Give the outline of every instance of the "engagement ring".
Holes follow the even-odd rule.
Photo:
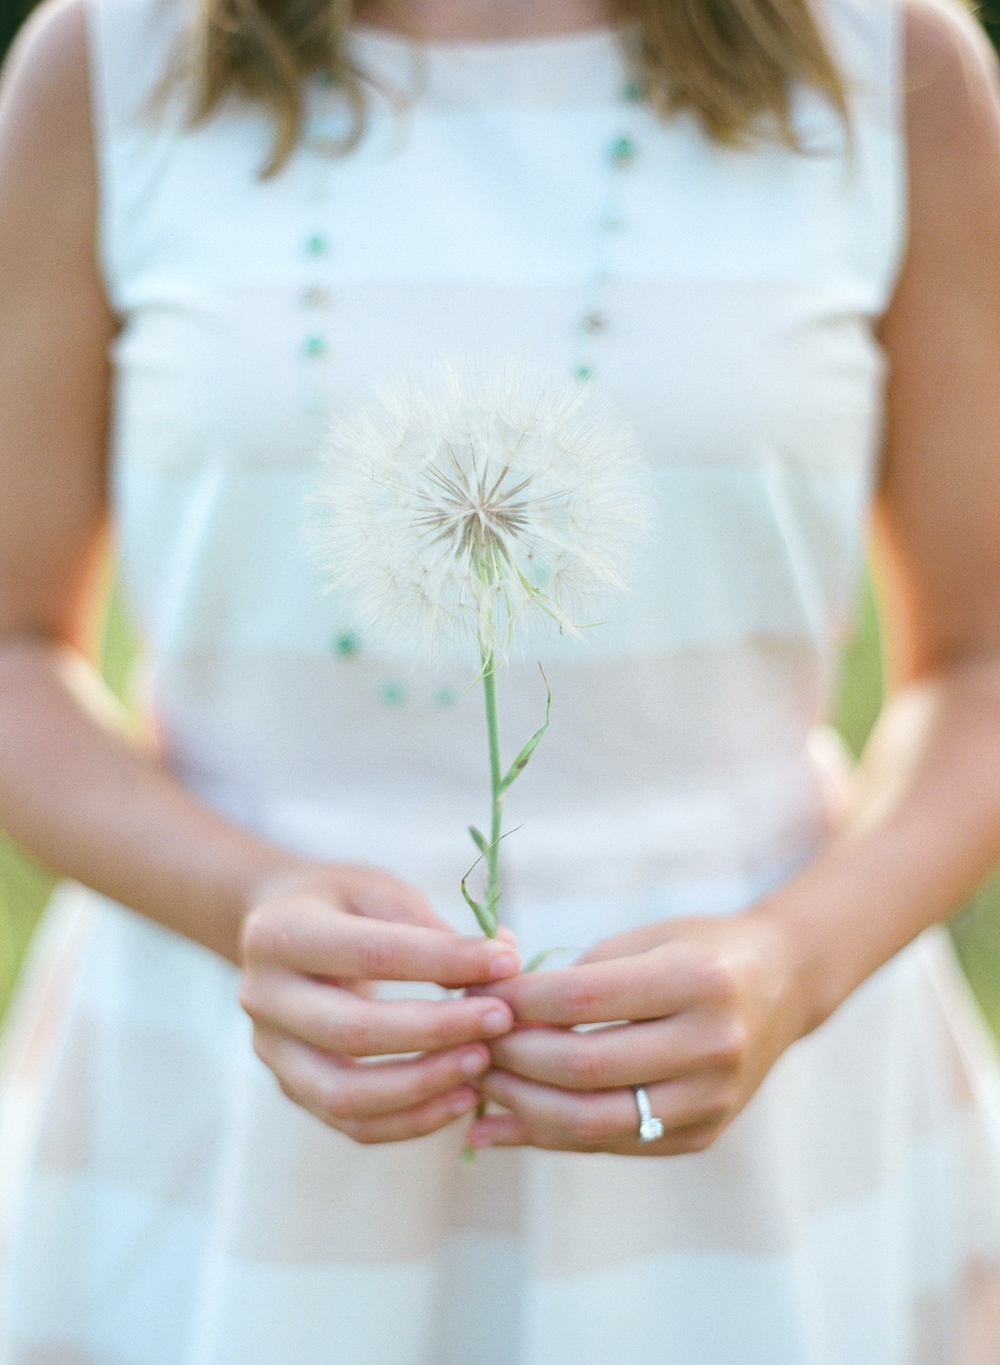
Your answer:
[[[656,1140],[664,1136],[664,1126],[661,1120],[652,1114],[650,1103],[645,1089],[641,1086],[633,1087],[640,1118],[638,1138],[639,1142],[647,1142]]]

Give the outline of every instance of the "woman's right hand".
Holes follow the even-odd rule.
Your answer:
[[[491,1057],[485,1043],[508,1032],[514,1023],[509,1005],[488,995],[440,1000],[378,1000],[373,985],[382,980],[433,982],[454,989],[513,977],[521,965],[509,936],[495,940],[462,936],[440,919],[416,889],[373,867],[327,863],[270,879],[254,891],[243,925],[241,1004],[254,1021],[254,1051],[274,1072],[284,1094],[329,1125],[361,1143],[399,1141],[431,1133],[474,1109],[480,1097],[469,1083],[488,1069]],[[412,1057],[376,1060],[393,1054],[420,1054]]]

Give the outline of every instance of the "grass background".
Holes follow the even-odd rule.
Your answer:
[[[0,831],[0,1013],[7,1004],[26,946],[55,880],[45,869],[22,853]],[[853,751],[858,754],[878,712],[881,699],[881,664],[877,615],[868,582],[863,583],[854,633],[844,652],[840,687],[833,718]],[[952,922],[951,929],[962,963],[994,1032],[1000,1037],[1000,874],[999,870]],[[96,661],[114,693],[127,703],[128,679],[136,648],[118,597],[113,591],[104,610]],[[31,0],[0,0],[0,55],[32,6]],[[988,0],[978,13],[995,44],[1000,40],[1000,0]]]

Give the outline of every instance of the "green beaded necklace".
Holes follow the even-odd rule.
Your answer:
[[[601,342],[610,330],[607,300],[612,274],[615,239],[625,224],[623,209],[623,177],[638,157],[638,144],[631,132],[621,131],[605,147],[603,157],[608,173],[606,196],[595,223],[597,246],[593,271],[586,285],[584,306],[574,331],[576,357],[571,373],[579,382],[589,381],[600,367]],[[326,231],[314,224],[301,237],[300,253],[304,263],[309,262],[309,275],[298,294],[306,333],[300,345],[304,365],[304,408],[317,421],[324,419],[325,371],[331,352],[323,327],[334,294],[328,282],[316,278],[326,264],[332,246]],[[316,154],[316,174],[310,196],[313,218],[322,217],[327,206],[327,180],[322,163],[338,143],[323,133],[306,134],[306,142]],[[361,651],[361,641],[353,630],[336,631],[331,642],[332,652],[344,662],[355,660]],[[406,689],[394,679],[380,685],[377,699],[386,707],[397,708],[407,702]],[[645,102],[642,84],[628,79],[620,91],[621,104],[627,108]],[[434,706],[447,708],[457,703],[458,695],[453,687],[442,687],[434,693]],[[319,89],[328,91],[335,82],[321,76],[316,83]]]
[[[578,335],[583,341],[572,373],[578,381],[585,382],[593,377],[600,361],[600,340],[607,335],[610,327],[607,298],[612,277],[615,237],[625,225],[622,200],[623,185],[622,176],[634,163],[638,154],[638,144],[634,136],[624,132],[614,137],[605,150],[604,157],[609,170],[606,200],[596,222],[597,244],[595,267],[587,288],[587,300],[578,325]],[[628,80],[622,88],[620,97],[624,105],[637,105],[645,100],[643,87],[638,81]]]

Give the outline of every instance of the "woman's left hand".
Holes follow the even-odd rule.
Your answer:
[[[468,1140],[473,1147],[531,1145],[548,1149],[642,1155],[689,1153],[705,1149],[747,1103],[778,1056],[809,1028],[810,1011],[792,946],[781,925],[759,909],[730,916],[687,918],[656,923],[603,942],[570,968],[523,975],[478,990],[507,1000],[519,1022],[510,1034],[489,1043],[495,1066],[476,1084],[482,1095],[510,1112],[488,1115],[472,1124]],[[645,1086],[653,1113],[665,1125],[662,1139],[639,1143],[635,1085]],[[596,1024],[608,1026],[579,1032],[575,1026]]]

